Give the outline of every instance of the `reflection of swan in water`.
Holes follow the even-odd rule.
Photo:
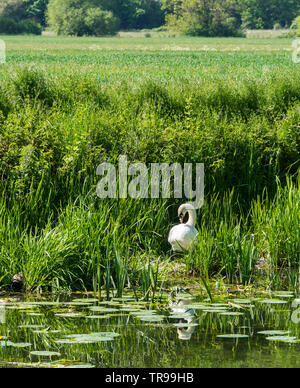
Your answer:
[[[177,328],[178,338],[182,340],[190,340],[192,335],[193,334],[195,330],[195,326],[190,326],[186,328]],[[193,323],[195,320],[195,318],[191,319],[187,319],[188,324],[189,323]]]
[[[180,318],[179,323],[188,324],[190,324],[193,326],[183,327],[179,327],[177,328],[178,338],[182,340],[190,340],[191,337],[195,330],[195,326],[193,324],[196,320],[195,314],[195,310],[191,308],[187,308],[191,301],[182,299],[177,302],[171,302],[170,304],[171,310],[173,314],[184,314],[184,317]]]

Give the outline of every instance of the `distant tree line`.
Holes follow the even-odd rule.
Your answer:
[[[300,13],[300,0],[241,0],[242,27],[252,29],[271,29],[275,26],[286,28],[290,27],[294,20]]]
[[[294,19],[300,14],[300,0],[161,0],[162,4],[162,8],[166,13],[166,22],[169,27],[176,29],[188,35],[219,36],[231,36],[240,35],[244,29],[259,29],[288,28],[292,24]]]
[[[166,22],[169,27],[180,31],[187,35],[204,36],[234,36],[242,34],[241,27],[241,8],[238,0],[162,0],[162,7],[166,12]]]
[[[17,33],[22,32],[17,26],[21,21],[30,20],[32,25],[44,27],[48,26],[60,34],[81,35],[102,35],[113,34],[120,29],[124,30],[135,29],[153,28],[158,27],[164,24],[164,11],[161,6],[160,0],[0,0],[0,33]]]
[[[104,35],[116,33],[119,29],[135,29],[152,28],[160,26],[164,23],[164,13],[158,0],[50,0],[48,6],[47,12],[49,25],[59,34],[86,35]]]
[[[48,0],[0,0],[0,33],[14,34],[18,34],[22,33],[27,34],[41,34],[43,27],[41,26],[45,26],[45,11],[48,4]]]
[[[41,33],[42,29],[48,26],[59,34],[74,35],[104,35],[113,34],[120,30],[154,28],[164,25],[188,35],[205,36],[234,36],[241,35],[244,29],[260,29],[285,28],[290,26],[300,14],[300,0],[294,0],[0,0],[0,33]]]

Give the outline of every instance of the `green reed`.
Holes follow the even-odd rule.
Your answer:
[[[124,78],[121,83],[104,82],[92,72],[78,73],[74,67],[62,73],[41,67],[20,65],[11,70],[5,68],[0,87],[0,175],[1,179],[0,214],[0,269],[1,287],[8,287],[12,276],[18,272],[23,271],[26,289],[93,289],[99,293],[103,290],[108,298],[112,289],[120,296],[125,287],[142,288],[144,296],[155,295],[159,285],[159,271],[155,260],[170,254],[167,238],[169,229],[176,220],[176,214],[180,201],[171,198],[166,200],[102,200],[96,197],[97,165],[105,160],[115,164],[119,155],[126,154],[129,161],[169,163],[202,162],[205,166],[205,205],[198,213],[199,237],[193,252],[186,256],[187,269],[206,278],[220,275],[230,282],[251,283],[256,275],[255,263],[264,256],[267,260],[267,280],[275,287],[282,285],[296,288],[299,269],[299,185],[295,182],[299,166],[299,71],[291,65],[283,75],[271,70],[263,79],[250,74],[248,79],[230,74],[226,77],[170,82],[144,78],[134,83]]]

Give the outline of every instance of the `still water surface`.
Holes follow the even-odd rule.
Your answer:
[[[74,295],[68,298],[14,297],[0,298],[0,367],[48,367],[151,368],[252,367],[300,367],[300,301],[294,294],[279,293],[267,297],[243,298],[241,296],[226,298],[218,303],[211,303],[207,300],[184,295],[179,295],[171,301],[166,298],[162,303],[151,304],[143,301],[137,301],[131,296],[109,301],[99,300],[91,295]]]

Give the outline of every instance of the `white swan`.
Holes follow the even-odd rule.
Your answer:
[[[191,248],[198,233],[197,229],[195,228],[196,218],[196,212],[194,207],[190,204],[184,204],[179,207],[178,211],[178,215],[180,220],[180,224],[175,226],[170,230],[168,240],[172,247],[173,251],[182,252]],[[189,213],[189,217],[188,222],[184,224],[183,219],[187,211]]]

